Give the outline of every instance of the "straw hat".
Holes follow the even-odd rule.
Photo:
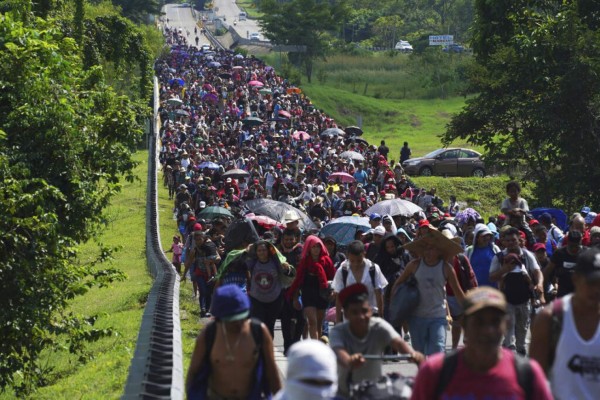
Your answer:
[[[426,249],[430,247],[430,246],[435,247],[440,250],[444,258],[452,257],[462,252],[463,252],[462,246],[453,240],[449,239],[441,232],[435,228],[427,225],[427,231],[418,239],[404,245],[403,248],[418,255],[422,255]]]

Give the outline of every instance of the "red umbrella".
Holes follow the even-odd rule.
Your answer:
[[[260,226],[266,229],[271,229],[276,226],[280,228],[285,228],[285,226],[278,221],[275,220],[269,217],[261,215],[256,215],[252,213],[250,213],[245,215],[245,217],[252,221],[254,221]]]
[[[278,114],[281,116],[288,118],[291,118],[291,114],[288,111],[284,110],[279,110]]]
[[[302,90],[299,88],[295,87],[291,87],[286,90],[287,94],[298,94],[302,93]]]
[[[310,139],[310,135],[307,132],[303,131],[297,131],[292,134],[292,138],[296,140],[301,140],[303,141],[308,140]]]
[[[353,183],[356,179],[351,175],[347,173],[343,172],[337,172],[332,174],[328,177],[329,181],[337,181],[338,178],[342,183]]]
[[[261,87],[265,85],[261,82],[256,80],[253,80],[248,82],[248,84],[251,86]]]

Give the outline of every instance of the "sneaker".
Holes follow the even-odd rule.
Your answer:
[[[200,314],[201,318],[206,318],[207,314],[206,310],[202,309]]]

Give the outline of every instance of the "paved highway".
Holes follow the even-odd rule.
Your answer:
[[[238,21],[240,11],[241,11],[236,2],[232,0],[213,0],[214,9],[217,16],[222,16],[226,17],[226,23],[233,26],[237,33],[243,38],[248,38],[249,33],[258,32],[261,34],[261,41],[264,37],[257,21],[248,19],[245,21]],[[233,25],[234,21],[237,21],[235,25]]]
[[[192,13],[192,8],[185,4],[167,4],[162,8],[166,15],[162,18],[164,23],[168,26],[180,29],[183,34],[190,33],[187,36],[188,43],[195,44],[195,37],[199,37],[199,45],[210,43],[206,36],[200,33],[200,28],[197,29],[197,33],[194,33],[194,29],[197,27],[195,18]]]

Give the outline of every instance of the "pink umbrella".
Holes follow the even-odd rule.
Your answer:
[[[284,110],[279,110],[278,114],[281,116],[285,117],[286,118],[291,118],[291,114],[288,111]]]
[[[308,140],[310,139],[310,135],[307,132],[303,131],[297,131],[292,134],[292,138],[296,140],[301,140],[303,141]]]
[[[261,87],[265,85],[261,82],[256,80],[253,80],[248,82],[248,84],[251,86]]]
[[[329,181],[337,181],[338,178],[342,183],[351,183],[355,181],[355,178],[351,175],[347,173],[343,172],[337,172],[332,174],[328,177]]]
[[[280,228],[284,228],[284,225],[277,221],[269,217],[261,215],[256,215],[252,213],[250,213],[245,215],[245,217],[252,221],[254,221],[260,226],[266,229],[270,229],[276,226]]]

